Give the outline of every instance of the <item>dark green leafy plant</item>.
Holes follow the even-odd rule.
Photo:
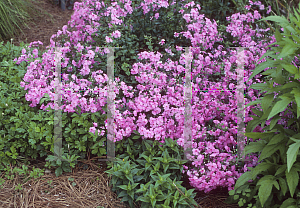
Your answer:
[[[201,13],[205,14],[206,17],[211,19],[215,19],[215,20],[220,22],[220,24],[225,24],[226,22],[226,18],[237,11],[237,9],[242,7],[243,4],[244,6],[246,2],[242,4],[238,1],[239,2],[235,2],[234,0],[206,0],[200,2],[201,9]],[[195,3],[199,3],[197,2],[195,1]]]
[[[255,69],[249,79],[253,78],[257,74],[262,72],[266,67],[271,68],[261,74],[268,75],[268,80],[264,83],[254,84],[251,88],[260,90],[265,93],[261,100],[254,101],[246,105],[245,107],[256,104],[261,104],[262,111],[254,111],[257,116],[253,116],[253,120],[248,123],[245,136],[260,141],[252,142],[245,147],[245,154],[259,152],[260,156],[258,162],[263,162],[242,175],[237,181],[234,190],[230,191],[230,196],[226,202],[233,203],[239,202],[240,206],[248,205],[248,207],[254,207],[259,208],[264,207],[271,208],[278,207],[282,208],[287,207],[299,207],[300,203],[299,194],[299,180],[300,164],[299,159],[300,135],[299,131],[300,103],[299,83],[300,75],[298,66],[294,60],[296,55],[300,53],[300,40],[299,36],[300,32],[300,16],[298,13],[300,10],[300,3],[298,12],[294,9],[294,16],[290,13],[290,23],[285,17],[272,16],[262,19],[278,22],[280,26],[284,28],[284,32],[280,33],[277,29],[275,34],[276,42],[270,45],[278,45],[262,56],[259,61],[268,56],[273,58],[274,60],[268,58]],[[277,124],[278,120],[284,119],[283,112],[288,113],[287,109],[292,113],[292,117],[288,118],[287,129],[282,125]],[[260,123],[264,133],[256,132],[252,131]],[[269,125],[263,126],[271,117],[272,119]],[[280,84],[274,87],[274,83]],[[254,180],[250,183],[249,184],[249,180]],[[278,94],[275,99],[275,93]]]
[[[186,207],[190,207],[190,204],[197,205],[193,198],[195,197],[194,189],[187,190],[181,186],[181,173],[183,169],[183,164],[188,161],[184,160],[180,161],[183,155],[183,150],[179,150],[176,141],[169,138],[166,139],[164,144],[159,143],[158,141],[144,140],[140,140],[140,135],[131,138],[138,141],[133,142],[131,139],[126,140],[126,144],[123,146],[128,149],[122,155],[118,154],[117,159],[112,168],[112,163],[107,162],[111,169],[106,171],[105,172],[113,176],[110,185],[113,184],[112,191],[117,191],[118,197],[122,197],[122,202],[129,203],[130,207],[134,207],[135,202],[142,202],[140,207],[156,207],[160,208],[175,207],[181,208]]]
[[[35,108],[28,106],[31,104],[25,98],[26,91],[20,85],[21,78],[24,77],[28,63],[23,62],[18,66],[13,60],[21,55],[22,48],[28,49],[22,42],[20,47],[14,46],[9,42],[3,47],[3,41],[0,45],[0,101],[0,171],[4,171],[5,166],[16,165],[18,161],[23,158],[32,159],[43,158],[47,160],[46,167],[57,167],[55,172],[57,176],[62,174],[62,172],[71,172],[71,167],[75,167],[78,158],[85,159],[87,152],[91,151],[93,155],[102,156],[106,154],[106,149],[102,146],[107,136],[99,137],[88,130],[93,126],[93,122],[104,122],[106,118],[106,114],[102,115],[100,112],[94,113],[84,113],[80,115],[81,110],[79,107],[77,113],[62,113],[62,128],[63,132],[62,153],[62,160],[56,160],[54,156],[50,154],[54,152],[53,127],[54,128],[53,122],[54,116],[53,110],[46,111],[40,110],[41,105],[45,100],[49,99],[49,96],[41,99],[40,103]]]

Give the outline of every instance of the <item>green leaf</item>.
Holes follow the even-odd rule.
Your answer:
[[[291,169],[293,165],[296,160],[300,146],[300,141],[297,141],[297,142],[289,146],[287,153],[287,171],[289,172]]]
[[[282,144],[274,144],[276,145],[265,146],[261,153],[260,157],[259,158],[258,163],[264,159],[270,157],[273,153],[277,151],[281,145]]]
[[[237,179],[236,183],[234,187],[234,189],[236,189],[240,187],[246,183],[250,180],[251,180],[252,173],[248,171],[244,173],[238,178],[238,181]]]
[[[272,191],[273,185],[273,180],[266,180],[260,183],[259,182],[264,178],[261,178],[257,185],[260,185],[258,194],[260,202],[262,206],[263,208],[263,206],[269,197]]]
[[[286,174],[287,182],[290,192],[291,196],[293,197],[295,190],[298,184],[299,178],[298,172],[297,172],[295,168],[292,167],[290,171],[288,172],[286,169]]]
[[[280,143],[285,139],[285,135],[282,133],[280,133],[276,135],[269,141],[270,142],[266,145],[270,145],[268,146],[273,145]]]
[[[234,200],[237,200],[239,197],[239,195],[234,195]]]
[[[286,18],[278,16],[271,16],[264,18],[258,21],[268,20],[280,23],[281,26],[284,27],[288,26],[290,24],[288,20]]]
[[[137,199],[137,201],[142,201],[148,203],[150,203],[150,199],[149,196],[139,196]]]
[[[249,106],[261,103],[261,100],[257,99],[257,100],[249,102],[246,106],[245,104],[245,108]],[[242,109],[237,109],[240,110],[244,110]]]
[[[297,120],[300,116],[299,110],[300,106],[300,93],[297,89],[293,89],[291,92],[291,94],[294,94],[294,96],[297,106]]]
[[[275,174],[275,176],[276,176],[282,173],[287,169],[287,165],[285,164],[283,165],[278,165],[280,166],[279,170],[278,168]]]
[[[64,172],[71,172],[71,168],[70,167],[67,163],[63,163],[62,168]]]
[[[136,140],[134,139],[138,139],[142,136],[135,136],[131,139]]]
[[[40,132],[40,128],[38,127],[36,127],[35,130],[36,132]]]
[[[290,55],[294,53],[298,48],[293,45],[289,44],[288,44],[284,46],[280,54],[279,53],[278,59],[283,58]]]
[[[262,98],[261,104],[263,111],[264,112],[270,107],[274,98],[274,93],[266,95]]]
[[[229,191],[229,195],[231,196],[234,195],[235,191],[234,190],[230,190],[232,191]]]
[[[60,166],[61,166],[62,162],[60,159],[57,159],[56,164]]]
[[[274,179],[273,184],[277,189],[278,190],[280,190],[278,182],[275,180]]]
[[[268,120],[272,117],[281,112],[285,110],[288,104],[291,103],[292,99],[287,97],[281,96],[279,97],[283,100],[278,101],[274,106],[272,109],[272,110],[267,119]]]
[[[261,139],[269,137],[271,134],[275,134],[271,132],[262,132],[264,133],[258,132],[251,132],[249,133],[245,133],[245,137],[246,136],[253,139]]]
[[[267,68],[272,67],[273,67],[273,63],[276,61],[270,59],[266,59],[266,61],[259,64],[255,69],[249,78],[248,81],[252,79],[253,77],[261,72]]]
[[[128,190],[128,186],[126,185],[119,185],[118,187],[124,190]]]
[[[55,173],[57,177],[61,175],[62,173],[62,169],[63,168],[59,167],[55,170]]]
[[[298,82],[292,81],[293,82],[289,82],[283,85],[282,88],[282,89],[286,89],[300,87],[300,84]],[[296,90],[295,92],[297,92]]]
[[[280,187],[281,187],[281,191],[283,195],[285,195],[287,191],[287,186],[286,182],[283,178],[279,177],[281,178],[278,178]]]
[[[287,65],[286,64],[282,64],[282,65],[284,68],[285,69],[292,74],[294,74],[298,73],[298,68],[291,64]]]
[[[266,88],[267,88],[268,84],[266,83],[255,83],[257,84],[253,84],[249,87],[252,89],[258,90],[262,90]],[[254,102],[253,100],[252,102]]]
[[[252,176],[252,180],[254,180],[257,176],[259,174],[262,172],[263,172],[269,169],[269,168],[274,166],[273,164],[265,162],[261,162],[263,163],[257,165],[254,169],[251,170]]]
[[[264,53],[257,62],[258,63],[259,62],[264,58],[268,56],[271,56],[272,58],[272,55],[275,55],[275,51],[269,51],[265,53]],[[262,61],[262,63],[263,63],[263,62]]]
[[[292,207],[296,208],[297,206],[296,207],[297,203],[297,200],[292,198],[289,198],[285,200],[280,207],[281,208],[292,208]]]
[[[279,119],[280,119],[282,118],[278,115],[276,115],[271,121],[269,126],[269,130],[272,130],[273,128],[277,123]]]
[[[277,42],[278,42],[282,41],[282,37],[283,37],[278,29],[277,31],[276,29],[275,33],[275,37]]]
[[[124,197],[128,195],[126,191],[123,190],[123,192],[122,190],[118,196],[118,198],[120,198]]]
[[[253,153],[262,151],[263,149],[266,145],[267,144],[264,144],[263,140],[259,140],[261,141],[253,142],[252,142],[244,148],[245,154],[246,155],[250,153]]]
[[[253,109],[251,109],[253,113],[260,117],[262,117],[263,113],[264,112],[259,110]]]

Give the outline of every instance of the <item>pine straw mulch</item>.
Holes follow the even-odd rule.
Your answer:
[[[16,177],[12,180],[6,179],[3,172],[1,178],[5,179],[5,182],[0,190],[0,207],[11,208],[27,208],[31,207],[40,208],[60,208],[64,207],[79,208],[83,207],[90,208],[96,208],[100,207],[111,208],[128,208],[115,193],[111,191],[112,185],[109,186],[111,179],[104,171],[108,169],[105,161],[97,161],[97,157],[90,159],[81,161],[72,169],[72,173],[64,173],[60,176],[56,177],[54,167],[50,170],[46,170],[44,175],[36,179],[31,179],[24,183],[27,179],[22,175],[15,174]],[[206,194],[202,191],[193,191],[198,194],[194,199],[198,204],[198,208],[237,208],[240,206],[234,205],[229,205],[223,202],[228,196],[228,190],[219,188]],[[31,160],[28,170],[32,170],[33,166],[36,168],[45,169],[45,163],[41,160]],[[192,188],[188,182],[188,179],[184,175],[182,186],[188,189]],[[16,190],[15,188],[18,184],[22,184],[22,190]],[[136,208],[141,208],[140,202],[136,202]],[[47,182],[52,180],[51,185]]]

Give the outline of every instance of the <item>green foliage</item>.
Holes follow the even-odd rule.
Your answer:
[[[39,157],[46,158],[46,167],[56,167],[55,173],[58,177],[64,172],[71,172],[71,167],[75,166],[77,159],[85,159],[86,153],[90,151],[94,155],[101,156],[106,154],[106,148],[102,146],[106,139],[106,133],[102,138],[88,131],[94,122],[103,125],[107,115],[99,113],[82,113],[78,107],[76,113],[62,113],[62,150],[54,149],[54,139],[53,135],[54,121],[53,109],[48,108],[46,112],[40,109],[42,104],[50,100],[49,95],[44,96],[35,108],[28,106],[32,103],[25,100],[26,91],[20,87],[20,81],[24,76],[30,63],[23,62],[17,66],[13,60],[21,55],[21,49],[26,47],[22,43],[20,47],[12,46],[9,42],[4,46],[0,43],[0,120],[0,171],[6,171],[5,167],[11,164],[16,165],[21,158],[30,158],[35,159]],[[114,67],[116,76],[134,89],[137,85],[134,75],[130,75],[130,68],[138,59],[137,53],[146,50],[164,52],[166,48],[170,48],[175,55],[171,57],[164,56],[163,61],[169,58],[173,61],[178,60],[182,52],[175,50],[175,45],[184,47],[191,46],[190,40],[181,35],[174,37],[174,32],[187,30],[186,23],[179,12],[190,0],[183,2],[179,1],[175,4],[159,10],[159,18],[150,19],[157,11],[144,14],[141,8],[124,18],[122,26],[107,27],[111,17],[102,16],[100,22],[101,26],[92,37],[96,43],[91,43],[92,48],[108,46],[123,47],[115,50],[114,57],[115,63]],[[201,6],[204,13],[209,14],[221,14],[212,16],[216,17],[225,35],[225,16],[245,7],[241,1],[219,1],[204,2]],[[281,105],[288,103],[291,97],[286,95],[272,110],[268,106],[270,97],[266,97],[262,106],[266,112],[276,115],[282,109]],[[290,159],[287,168],[291,168],[296,161],[295,152],[299,146],[297,142],[291,145],[291,149],[287,152]],[[104,36],[109,36],[114,30],[119,30],[123,36],[114,40],[114,44],[106,44]],[[94,58],[99,64],[95,63],[94,70],[101,69],[106,74],[106,56]],[[122,152],[125,145],[137,136],[133,135],[128,139],[116,143],[116,151]],[[227,39],[225,43],[215,43],[214,48],[221,44],[225,46],[233,46],[231,39]],[[290,72],[297,72],[290,64],[286,63],[283,67]],[[82,55],[78,54],[68,58],[77,62]],[[139,154],[138,150],[133,149],[130,158],[135,157]],[[278,135],[270,144],[275,145],[280,139]],[[274,152],[278,151],[278,147],[268,145]],[[268,158],[271,154],[265,149],[264,157]],[[165,45],[158,44],[161,39],[165,39]],[[63,44],[67,41],[63,38],[57,41]],[[121,91],[116,99],[124,97]],[[34,172],[32,177],[38,176],[39,172]],[[276,122],[271,123],[271,127],[276,127]],[[102,108],[106,113],[107,105]],[[141,0],[132,3],[140,4]],[[107,7],[101,9],[103,13]],[[7,177],[14,178],[13,174]],[[268,146],[264,142],[263,147]],[[171,76],[171,72],[166,72]],[[53,153],[62,157],[57,157]]]
[[[181,173],[183,169],[183,164],[188,161],[184,160],[180,161],[183,155],[183,150],[179,150],[176,141],[169,138],[166,139],[164,145],[157,141],[145,140],[140,140],[140,136],[133,137],[134,141],[130,139],[126,140],[126,144],[123,146],[128,149],[122,155],[118,154],[117,160],[112,163],[107,163],[111,169],[106,171],[105,172],[113,176],[110,185],[113,184],[112,191],[117,191],[118,197],[122,197],[122,202],[129,203],[130,207],[134,207],[134,202],[142,201],[141,207],[158,207],[162,208],[171,207],[187,207],[191,204],[197,205],[193,198],[195,197],[194,189],[187,190],[181,186]]]
[[[226,23],[226,18],[239,10],[240,11],[247,2],[231,0],[206,0],[200,2],[201,9],[201,13],[205,14],[206,18],[213,19],[220,22],[220,24],[225,25]],[[199,2],[195,1],[196,5]]]
[[[13,169],[12,169],[9,167],[4,168],[4,177],[8,179],[8,180],[12,180],[15,178],[15,174],[18,173],[18,175],[23,177],[23,183],[25,183],[29,180],[33,178],[35,179],[40,177],[44,175],[44,169],[35,168],[33,165],[32,171],[28,171],[28,167],[24,165],[22,165],[22,168],[13,167],[15,168]],[[2,184],[4,184],[5,180],[2,178],[0,178],[0,188],[2,188]],[[21,190],[18,184],[19,189]]]
[[[3,171],[5,166],[16,165],[18,160],[22,158],[28,158],[35,159],[47,156],[47,160],[46,167],[57,167],[55,172],[57,176],[62,174],[62,172],[71,172],[71,167],[75,167],[78,158],[85,159],[86,153],[90,150],[93,155],[102,156],[106,154],[106,149],[102,146],[107,136],[99,137],[88,130],[93,126],[93,122],[98,123],[103,123],[106,119],[106,115],[99,112],[95,113],[86,113],[80,114],[81,109],[79,107],[77,113],[62,113],[62,132],[63,139],[62,143],[61,158],[51,155],[55,152],[57,156],[59,150],[55,150],[54,145],[54,114],[52,109],[48,108],[49,112],[39,109],[45,100],[50,100],[49,96],[41,99],[40,103],[35,107],[30,107],[31,102],[28,102],[25,98],[26,91],[20,85],[21,78],[23,78],[26,72],[26,67],[30,64],[23,62],[19,65],[16,65],[13,59],[21,55],[21,50],[26,47],[22,42],[20,47],[11,45],[9,42],[3,47],[3,41],[0,45],[0,100],[0,171]],[[102,108],[106,110],[106,106]]]
[[[260,153],[259,162],[263,162],[242,175],[237,181],[235,185],[234,190],[230,192],[230,196],[226,201],[229,203],[239,203],[240,207],[246,204],[251,207],[254,206],[258,208],[265,207],[269,208],[278,207],[282,208],[287,207],[299,207],[300,203],[299,194],[299,178],[300,164],[298,154],[300,143],[299,125],[300,109],[300,95],[299,91],[300,85],[299,80],[300,76],[299,69],[292,64],[294,57],[298,54],[300,46],[299,32],[300,22],[300,15],[297,13],[300,11],[300,3],[298,12],[294,9],[294,14],[296,18],[290,13],[290,23],[285,17],[272,16],[262,19],[276,22],[285,30],[281,34],[278,29],[275,34],[276,42],[270,45],[280,45],[277,47],[272,47],[272,50],[264,54],[259,61],[268,55],[275,60],[267,59],[256,67],[249,79],[260,73],[266,68],[271,68],[261,74],[268,75],[268,80],[264,83],[252,85],[251,88],[255,89],[260,89],[265,96],[260,100],[248,104],[244,107],[260,103],[263,111],[254,111],[259,115],[247,124],[245,136],[255,139],[261,139],[260,141],[251,143],[245,147],[245,154],[256,152]],[[282,125],[277,124],[278,120],[284,120],[284,116],[280,116],[282,112],[286,112],[286,110],[292,111],[293,116],[288,123],[288,129],[284,129]],[[254,128],[261,122],[264,133],[253,132]],[[265,122],[272,118],[270,124],[265,127]],[[250,195],[244,195],[245,190],[250,190]],[[279,94],[274,100],[274,92]],[[279,85],[274,87],[272,83],[278,83]],[[248,180],[252,180],[251,184]]]
[[[78,107],[76,113],[70,113],[62,112],[62,137],[64,138],[62,142],[62,149],[58,150],[54,148],[54,138],[53,134],[54,126],[54,119],[53,110],[49,108],[45,111],[40,109],[41,105],[50,100],[48,93],[42,98],[36,107],[30,107],[30,103],[25,98],[26,91],[19,85],[26,72],[30,62],[22,62],[17,66],[13,60],[15,58],[20,57],[22,48],[26,48],[26,50],[33,50],[33,48],[29,49],[22,43],[20,47],[12,46],[9,42],[4,46],[0,44],[0,63],[1,67],[0,82],[1,89],[0,94],[0,117],[1,121],[0,126],[0,171],[4,170],[4,167],[10,164],[16,165],[18,160],[25,158],[37,159],[38,157],[45,158],[47,162],[45,166],[49,168],[54,167],[56,168],[55,172],[57,176],[65,172],[70,172],[72,167],[77,163],[76,159],[85,159],[86,154],[89,150],[93,155],[102,156],[106,154],[106,148],[102,146],[106,139],[106,133],[102,138],[88,131],[94,122],[103,125],[107,115],[99,113],[85,113],[81,114],[81,109]],[[141,8],[124,18],[124,25],[111,28],[108,27],[109,18],[105,16],[101,18],[100,22],[102,25],[93,37],[96,42],[96,45],[101,47],[105,46],[105,36],[109,35],[117,29],[121,32],[122,36],[116,39],[116,43],[112,46],[122,46],[122,48],[115,50],[115,76],[117,76],[128,85],[136,87],[137,83],[133,75],[130,74],[130,66],[137,61],[137,53],[146,50],[164,52],[164,49],[171,47],[172,51],[175,55],[169,58],[174,61],[178,60],[182,52],[175,51],[175,45],[184,46],[190,46],[190,41],[186,39],[181,35],[177,38],[174,37],[174,31],[179,32],[187,29],[185,25],[185,21],[179,11],[187,2],[178,2],[168,8],[161,8],[159,12],[159,19],[154,18],[151,22],[150,16],[154,16],[154,12],[144,15]],[[106,56],[95,58],[100,64],[94,66],[95,70],[102,69],[106,74]],[[165,39],[166,44],[162,46],[157,43],[161,38]],[[121,143],[116,146],[116,151],[123,149]],[[79,54],[70,58],[78,62]],[[57,42],[65,43],[63,38]],[[106,113],[107,105],[102,108]],[[119,98],[125,97],[120,92]],[[169,57],[165,56],[163,62]],[[132,30],[128,26],[132,25]],[[88,99],[90,95],[85,96]]]

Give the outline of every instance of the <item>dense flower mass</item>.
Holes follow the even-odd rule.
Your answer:
[[[251,160],[241,170],[237,170],[234,161],[236,157],[236,115],[237,101],[234,93],[226,89],[235,90],[237,77],[236,64],[240,63],[240,56],[235,49],[227,49],[220,45],[215,48],[216,44],[226,40],[218,33],[216,21],[212,21],[199,14],[202,6],[192,1],[184,5],[184,9],[180,10],[182,17],[187,23],[185,31],[174,31],[174,37],[182,36],[191,40],[192,74],[192,116],[193,120],[192,131],[192,158],[194,168],[184,167],[190,178],[191,185],[198,189],[208,192],[220,186],[227,187],[232,190],[237,178],[250,167],[256,165],[257,159],[255,155],[245,157]],[[163,72],[172,72],[174,76],[185,73],[185,66],[187,58],[184,53],[184,47],[177,46],[171,46],[161,53],[144,51],[136,55],[142,61],[132,65],[131,74],[137,74],[136,79],[140,84],[134,89],[116,78],[117,95],[121,89],[126,96],[116,101],[115,121],[116,125],[115,134],[115,142],[131,136],[134,130],[138,131],[145,139],[154,139],[163,143],[166,138],[177,139],[178,145],[184,146],[183,132],[185,119],[184,114],[185,108],[184,83],[185,79],[175,79],[167,80],[167,75]],[[76,27],[77,31],[69,32],[65,27],[52,38],[65,34],[69,38],[61,48],[62,56],[62,89],[71,89],[71,91],[62,91],[63,104],[60,108],[66,112],[75,112],[75,107],[80,106],[83,113],[89,111],[93,113],[101,111],[106,102],[107,86],[103,86],[109,77],[100,70],[94,71],[98,63],[94,60],[96,56],[103,56],[111,51],[106,48],[102,51],[99,47],[94,44],[91,36],[99,26],[97,22],[103,15],[112,17],[108,28],[114,31],[105,37],[107,47],[115,47],[114,42],[116,38],[122,38],[120,31],[114,29],[116,25],[121,25],[124,21],[118,18],[132,13],[131,1],[114,2],[107,8],[106,12],[100,14],[100,10],[105,6],[103,2],[86,1],[82,3],[75,2],[75,12],[68,26]],[[230,22],[227,30],[241,47],[245,47],[243,58],[245,63],[244,74],[246,81],[254,69],[256,61],[266,52],[264,48],[275,41],[274,35],[268,42],[262,33],[269,30],[253,30],[246,24],[262,18],[256,9],[253,14],[234,14],[226,19]],[[21,85],[25,90],[29,90],[25,100],[32,101],[31,107],[35,107],[47,92],[53,102],[56,95],[52,91],[56,82],[52,79],[55,75],[52,70],[55,65],[53,58],[53,48],[43,55],[41,62],[38,58],[36,49],[32,52],[34,56],[27,54],[25,48],[17,63],[24,61],[31,61],[30,65]],[[168,2],[163,0],[158,3],[154,1],[143,1],[140,6],[145,14],[153,9],[155,16],[154,20],[161,18],[160,7],[168,8]],[[246,84],[246,90],[251,100],[245,97],[245,105],[258,98],[258,90],[249,89],[251,84],[262,82],[257,74],[253,80],[249,80]],[[180,59],[174,62],[169,59],[164,63],[160,60],[165,56],[169,57],[174,55],[172,50],[183,51]],[[223,78],[215,82],[211,81],[203,72],[207,74],[219,73]],[[250,116],[251,107],[246,107],[245,112],[245,122],[252,120]],[[45,110],[49,106],[54,110],[54,104],[49,102],[46,106],[42,105],[41,109]],[[87,93],[94,93],[98,99],[91,98],[86,100]],[[126,105],[127,110],[121,114],[117,108]],[[94,123],[90,130],[95,134],[98,124]],[[159,45],[168,44],[167,40],[161,38]],[[91,74],[91,80],[78,78]],[[51,47],[58,46],[51,38]],[[253,4],[250,0],[246,8],[250,8]],[[162,95],[162,90],[166,90],[166,95]],[[137,90],[139,96],[133,97]],[[125,97],[131,97],[128,103]],[[257,127],[254,131],[263,131]],[[94,89],[89,88],[93,82]],[[88,89],[83,93],[79,90]],[[103,129],[100,135],[105,135]],[[261,4],[258,9],[263,10]],[[99,124],[99,128],[105,128]],[[158,69],[163,69],[161,73]],[[78,57],[74,58],[76,53]]]

